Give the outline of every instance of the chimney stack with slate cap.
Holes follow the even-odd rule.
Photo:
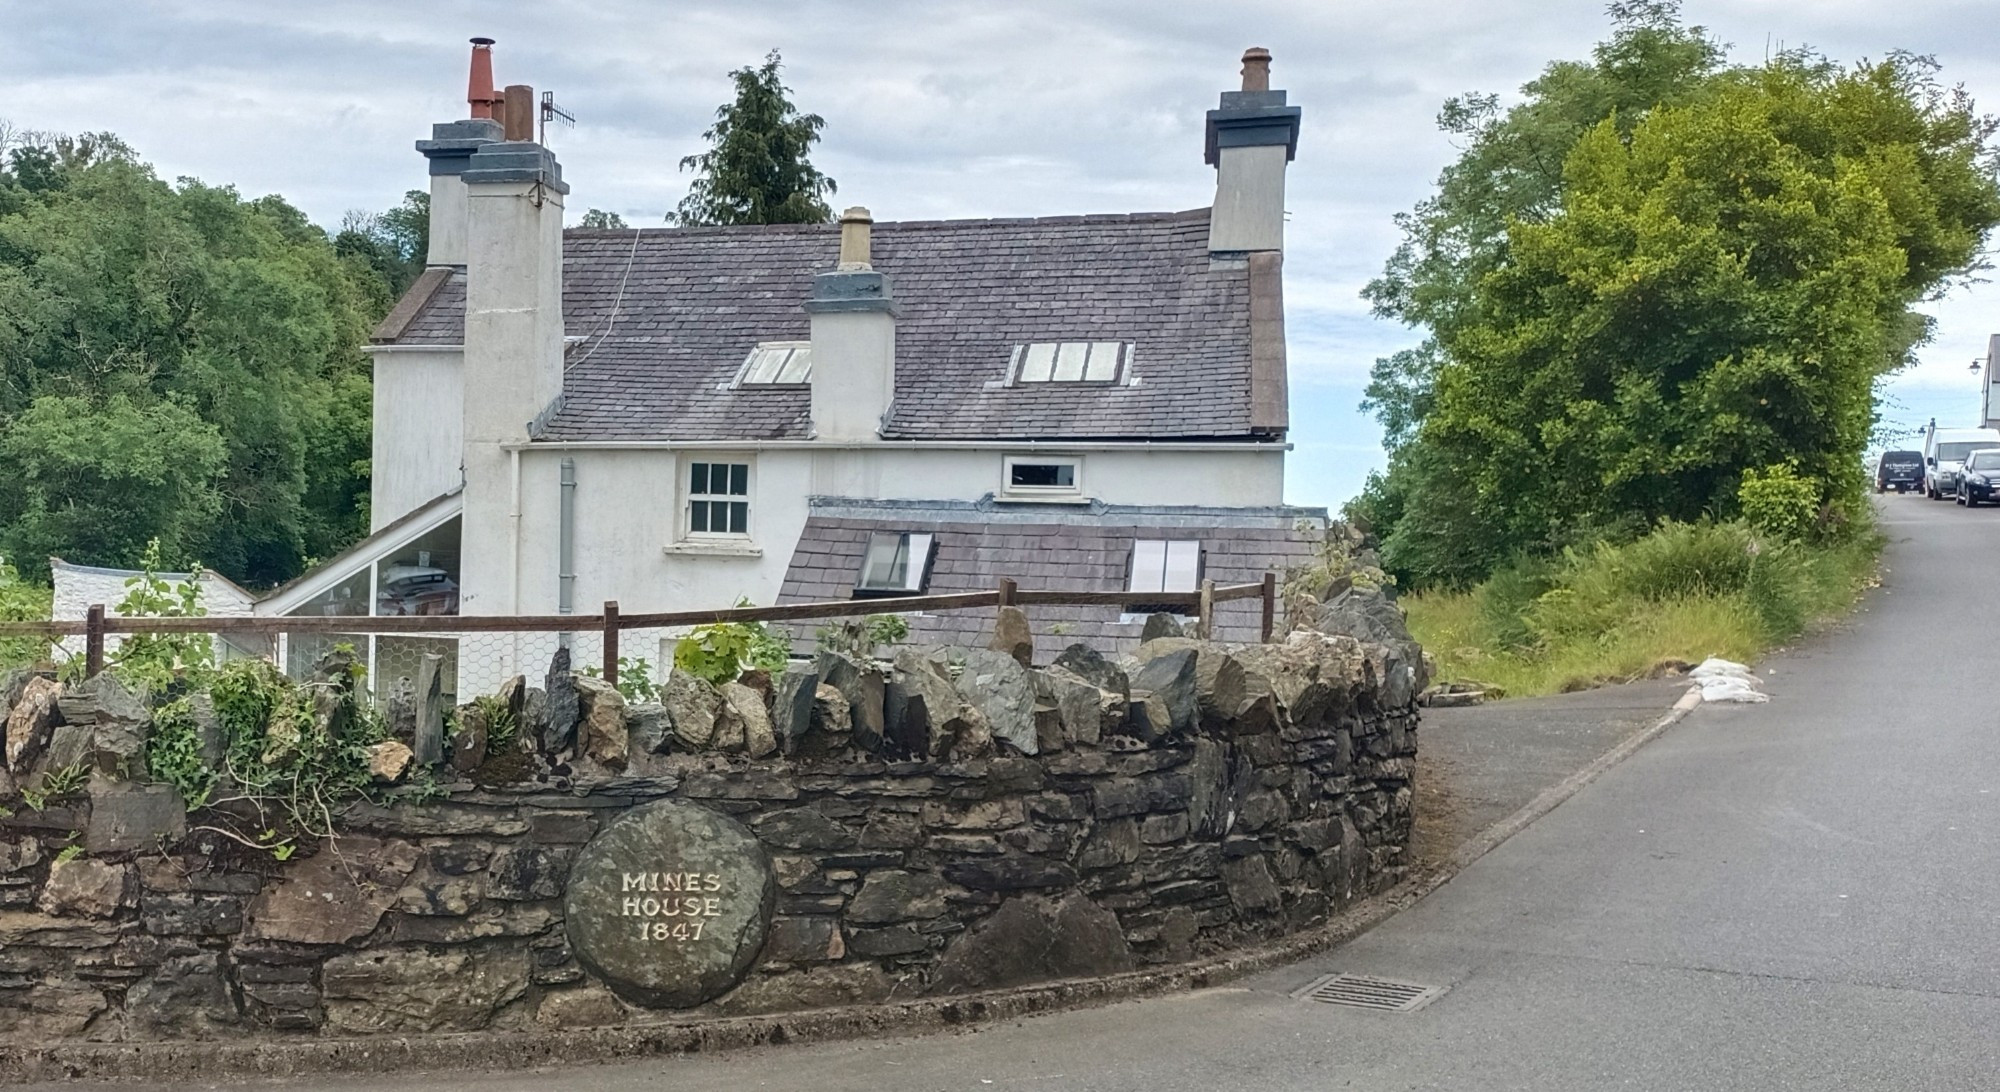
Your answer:
[[[1295,157],[1301,109],[1286,105],[1286,91],[1270,89],[1270,52],[1254,46],[1243,54],[1242,90],[1222,92],[1219,108],[1207,113],[1205,160],[1217,168],[1217,192],[1211,215],[1210,252],[1236,254],[1282,250],[1286,166]]]
[[[895,307],[889,278],[873,269],[871,250],[872,217],[866,208],[852,206],[840,216],[840,250],[836,271],[816,275],[812,297],[803,305],[810,316],[812,412],[814,438],[839,442],[877,440],[895,390]]]
[[[506,527],[512,496],[508,445],[530,440],[535,421],[553,410],[562,391],[564,347],[562,264],[565,196],[569,191],[553,153],[533,140],[534,91],[524,85],[513,85],[500,97],[501,117],[470,122],[500,130],[495,136],[520,138],[483,141],[466,156],[457,180],[463,185],[465,206],[465,289],[462,382],[463,527]],[[468,614],[506,613],[513,576],[504,536],[466,535],[461,547],[462,610]]]
[[[1217,169],[1217,195],[1211,211],[1209,249],[1213,260],[1245,263],[1249,290],[1251,426],[1255,434],[1280,440],[1289,428],[1288,373],[1282,294],[1284,199],[1287,164],[1295,155],[1301,110],[1286,104],[1286,92],[1270,89],[1270,51],[1254,46],[1242,55],[1241,90],[1222,93],[1219,108],[1207,114],[1206,161]]]
[[[469,110],[467,119],[433,125],[432,139],[418,141],[415,148],[429,160],[430,200],[427,264],[433,266],[463,266],[466,262],[467,216],[466,191],[461,179],[473,153],[483,146],[504,139],[504,129],[496,110],[502,100],[493,87],[490,38],[471,38],[472,47],[467,96]]]

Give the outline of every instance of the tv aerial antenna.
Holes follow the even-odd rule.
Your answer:
[[[577,122],[576,116],[556,103],[553,92],[546,90],[541,93],[539,117],[540,123],[540,143],[547,146],[547,129],[550,121],[557,121],[568,127],[573,128]]]

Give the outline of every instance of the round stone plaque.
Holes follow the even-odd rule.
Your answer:
[[[746,974],[764,944],[775,902],[776,886],[767,852],[737,820],[696,804],[667,799],[641,806],[615,820],[585,845],[572,866],[565,898],[566,932],[578,960],[619,995],[642,1006],[678,1008],[693,1007],[732,988]]]

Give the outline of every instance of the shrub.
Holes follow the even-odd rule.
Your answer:
[[[1792,464],[1775,464],[1760,470],[1747,471],[1739,488],[1738,499],[1745,520],[1764,533],[1792,541],[1803,541],[1813,532],[1819,520],[1821,488],[1815,480],[1799,476]]]
[[[899,644],[907,638],[909,633],[908,621],[900,615],[888,614],[877,614],[858,619],[845,619],[831,626],[820,628],[815,635],[820,651],[844,653],[863,658],[872,657],[880,646]]]
[[[1529,624],[1529,612],[1535,601],[1551,590],[1555,578],[1553,565],[1546,559],[1524,556],[1518,556],[1496,569],[1488,580],[1472,593],[1479,617],[1492,642],[1503,648],[1530,648],[1536,641],[1535,629]]]
[[[350,800],[368,796],[372,790],[367,748],[388,738],[388,727],[360,687],[362,667],[350,661],[347,679],[295,683],[264,660],[239,660],[223,665],[208,686],[223,740],[224,760],[219,770],[202,759],[191,697],[180,697],[159,707],[147,741],[147,765],[153,777],[177,787],[191,812],[208,805],[228,806],[211,814],[215,824],[201,827],[284,859],[292,854],[299,837],[322,838],[332,835],[334,815]],[[422,793],[427,785],[421,772],[415,786]],[[241,826],[251,816],[255,825]]]
[[[1642,673],[1664,658],[1698,660],[1714,654],[1744,661],[1766,647],[1795,637],[1817,619],[1849,607],[1872,571],[1880,536],[1854,533],[1810,543],[1763,533],[1746,522],[1663,523],[1650,534],[1628,542],[1569,549],[1556,562],[1517,558],[1471,593],[1428,593],[1405,600],[1412,631],[1439,663],[1439,677],[1501,684],[1510,695],[1544,693]]]
[[[616,688],[628,703],[646,703],[657,702],[660,696],[658,687],[653,676],[653,665],[644,657],[626,657],[621,655],[618,659],[618,676]],[[582,668],[582,673],[597,679],[603,675],[599,665],[591,664]]]
[[[789,642],[781,636],[772,633],[761,623],[724,622],[695,627],[675,644],[674,667],[718,686],[735,679],[747,668],[781,671],[789,654]]]
[[[52,607],[52,589],[23,582],[14,567],[0,558],[0,621],[45,621],[49,619]],[[46,638],[36,637],[0,637],[0,669],[33,665],[48,657],[50,643]]]
[[[213,666],[213,641],[208,635],[196,633],[131,634],[119,646],[110,666],[123,679],[137,687],[159,694],[184,677],[195,686],[206,681]],[[141,573],[124,581],[127,592],[115,609],[120,616],[131,618],[201,617],[207,613],[199,601],[200,591],[198,580],[191,578],[177,586],[157,574],[162,561],[159,539],[149,541],[141,565]],[[191,566],[191,573],[200,573],[200,564]]]
[[[1527,624],[1543,642],[1609,631],[1627,620],[1635,609],[1681,597],[1740,593],[1748,585],[1756,537],[1741,523],[1683,523],[1668,521],[1648,535],[1623,545],[1599,544],[1591,548],[1567,550],[1548,590],[1527,611]]]

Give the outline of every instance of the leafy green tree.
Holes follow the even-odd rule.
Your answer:
[[[1801,56],[1729,75],[1697,103],[1658,108],[1627,135],[1609,120],[1584,136],[1568,157],[1562,211],[1544,222],[1510,226],[1507,260],[1474,291],[1482,316],[1456,333],[1418,442],[1435,444],[1505,541],[1530,545],[1567,530],[1734,513],[1744,470],[1792,461],[1835,510],[1854,501],[1855,472],[1872,423],[1874,381],[1905,364],[1929,327],[1911,308],[1977,260],[1985,234],[2000,220],[2000,194],[1987,159],[1987,128],[1965,101],[1936,87],[1929,64],[1906,56],[1847,71]]]
[[[382,280],[388,300],[398,299],[427,264],[430,197],[425,190],[409,190],[400,205],[381,213],[349,212],[333,241],[335,252],[363,263]]]
[[[221,487],[229,451],[217,428],[180,403],[163,400],[141,407],[121,393],[96,406],[78,396],[43,396],[12,418],[0,439],[0,464],[5,466],[12,487],[0,495],[0,511],[9,552],[32,574],[46,575],[46,558],[55,555],[84,562],[145,557],[149,540],[157,541],[166,558],[184,562],[211,537],[224,506]]]
[[[629,227],[618,213],[591,208],[582,217],[580,227],[588,229],[624,229]]]
[[[1422,328],[1430,335],[1422,345],[1377,361],[1364,407],[1378,413],[1392,448],[1409,438],[1429,409],[1430,388],[1443,355],[1440,344],[1480,314],[1475,290],[1481,278],[1505,261],[1509,224],[1542,221],[1559,212],[1565,159],[1583,134],[1609,118],[1626,133],[1659,104],[1680,101],[1701,88],[1722,67],[1723,49],[1703,28],[1679,23],[1678,0],[1629,0],[1609,6],[1615,30],[1595,48],[1590,62],[1557,61],[1521,89],[1525,100],[1503,113],[1497,95],[1473,93],[1446,100],[1437,123],[1467,150],[1441,173],[1435,193],[1395,220],[1404,237],[1379,276],[1363,292],[1378,315]]]
[[[730,72],[736,87],[736,99],[718,109],[715,124],[703,134],[710,150],[681,159],[681,170],[698,172],[686,196],[668,220],[683,225],[725,225],[826,222],[833,217],[826,198],[836,191],[836,183],[814,168],[807,157],[825,125],[820,115],[799,113],[780,79],[781,59],[774,49],[759,67],[747,67]]]
[[[278,197],[243,200],[234,190],[185,179],[169,186],[112,137],[39,141],[14,147],[0,176],[0,480],[0,549],[36,578],[51,551],[81,563],[132,566],[155,536],[174,563],[197,555],[240,582],[270,584],[295,575],[309,556],[327,556],[365,531],[370,400],[366,360],[358,349],[389,300],[384,282],[366,262],[339,254],[326,233]]]
[[[1726,68],[1700,28],[1680,29],[1671,3],[1614,8],[1621,25],[1590,67],[1553,65],[1519,108],[1483,122],[1432,200],[1404,219],[1407,240],[1369,293],[1379,310],[1425,328],[1426,345],[1380,363],[1369,396],[1394,445],[1390,470],[1355,505],[1383,531],[1385,559],[1415,582],[1465,583],[1512,553],[1628,536],[1661,519],[1735,514],[1745,471],[1786,463],[1812,484],[1822,518],[1836,520],[1858,501],[1856,467],[1872,423],[1875,381],[1904,364],[1929,327],[1912,308],[1976,264],[1985,235],[2000,219],[1990,128],[1963,94],[1940,87],[1931,61],[1905,55],[1848,69],[1796,52],[1756,66]],[[1497,222],[1480,205],[1488,198],[1506,210]]]

